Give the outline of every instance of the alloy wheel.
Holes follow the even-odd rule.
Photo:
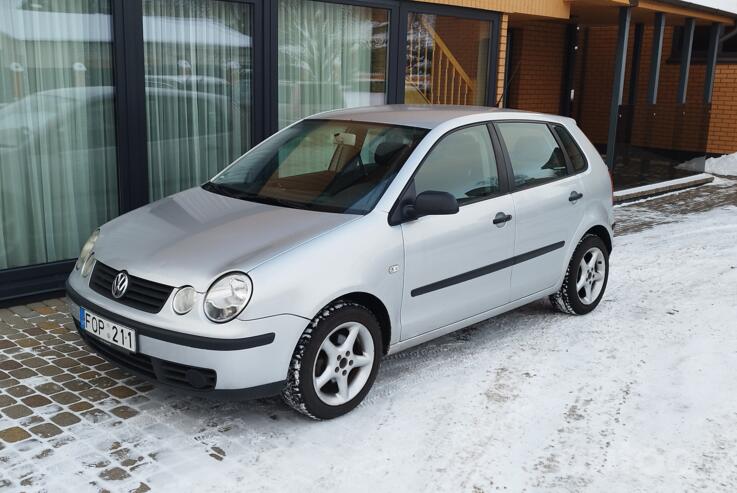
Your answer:
[[[606,264],[603,252],[597,247],[592,247],[584,254],[579,265],[576,280],[576,291],[581,302],[586,305],[594,303],[598,298],[602,291],[606,277]]]
[[[366,326],[357,322],[348,322],[338,326],[325,338],[320,347],[312,372],[314,388],[320,400],[328,405],[337,406],[347,403],[360,393],[370,376],[374,362],[374,344],[371,334]]]

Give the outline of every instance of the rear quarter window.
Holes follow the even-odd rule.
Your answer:
[[[575,140],[565,127],[561,125],[554,125],[554,130],[560,139],[567,154],[571,162],[573,168],[576,173],[584,171],[587,169],[587,162],[583,153]]]

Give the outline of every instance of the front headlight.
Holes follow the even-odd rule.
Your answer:
[[[93,251],[96,242],[99,236],[99,228],[92,233],[92,234],[82,248],[78,259],[75,265],[75,270],[80,270],[87,261]]]
[[[81,276],[86,279],[91,273],[93,267],[95,263],[95,257],[94,252],[88,256],[82,267],[81,272]]]
[[[231,273],[225,275],[213,283],[206,294],[204,302],[204,310],[206,315],[211,321],[219,323],[230,321],[240,314],[250,300],[253,291],[251,279],[245,273]]]

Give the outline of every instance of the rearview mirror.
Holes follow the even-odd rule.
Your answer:
[[[451,194],[447,192],[435,191],[425,191],[416,196],[414,203],[405,205],[403,209],[403,215],[405,220],[413,220],[424,216],[437,215],[450,215],[458,213],[459,207],[457,199]]]

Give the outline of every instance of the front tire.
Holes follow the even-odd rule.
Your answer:
[[[582,315],[593,311],[598,305],[604,294],[608,280],[609,268],[609,251],[601,238],[595,235],[589,234],[580,241],[571,259],[561,289],[555,294],[550,296],[550,300],[554,307],[564,313],[575,315]]]
[[[291,361],[285,388],[282,393],[284,401],[295,410],[313,419],[331,419],[347,413],[360,403],[373,385],[378,369],[382,349],[380,324],[372,312],[359,304],[343,301],[337,301],[322,310],[310,323],[302,335],[296,347]]]

